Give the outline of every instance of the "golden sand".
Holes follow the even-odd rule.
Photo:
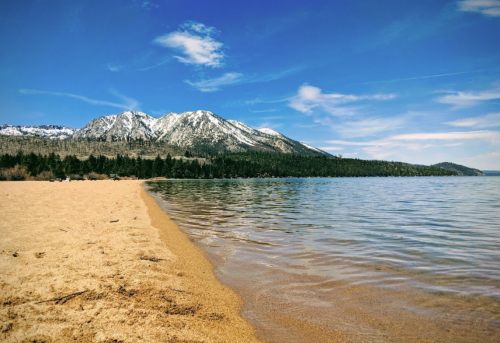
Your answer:
[[[201,250],[192,245],[190,241],[144,191],[140,181],[86,181],[82,182],[0,182],[0,341],[7,342],[259,342],[254,336],[252,327],[240,316],[241,300],[234,292],[220,283],[212,272],[212,267]]]

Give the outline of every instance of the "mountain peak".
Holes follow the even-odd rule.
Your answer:
[[[133,116],[148,117],[152,117],[147,114],[143,112],[139,111],[124,111],[119,115],[128,116]]]

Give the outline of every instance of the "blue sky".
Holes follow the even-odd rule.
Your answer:
[[[94,118],[127,110],[139,110],[157,117],[173,112],[209,110],[226,119],[239,120],[255,128],[270,127],[289,137],[346,157],[393,160],[425,164],[449,161],[483,169],[500,169],[500,0],[469,0],[459,1],[419,0],[261,1],[119,0],[35,0],[0,1],[0,101],[2,106],[0,124],[26,125],[57,124],[80,128]]]

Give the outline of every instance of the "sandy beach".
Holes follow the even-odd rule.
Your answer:
[[[214,275],[210,264],[202,251],[195,247],[179,229],[145,192],[140,181],[32,182],[1,182],[0,188],[0,342],[259,342],[254,335],[253,328],[240,316],[241,300],[232,290],[222,285]]]

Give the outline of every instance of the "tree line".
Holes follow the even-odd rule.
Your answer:
[[[155,142],[148,140],[139,139],[123,141],[107,141],[87,139],[83,140],[67,139],[52,139],[34,136],[14,136],[0,135],[0,153],[16,154],[20,149],[26,154],[32,153],[46,155],[52,153],[58,154],[63,158],[67,155],[74,155],[81,159],[86,159],[92,154],[95,156],[103,155],[109,157],[114,157],[117,155],[140,156],[154,159],[157,155],[166,156],[169,152],[172,156],[177,155],[182,155],[187,149],[162,142]]]
[[[119,154],[112,158],[101,155],[97,156],[90,155],[87,159],[80,159],[73,155],[67,155],[63,158],[53,152],[47,155],[31,153],[26,154],[20,151],[16,154],[6,154],[0,155],[0,179],[7,180],[16,178],[16,170],[19,175],[17,179],[25,179],[29,177],[36,179],[63,178],[69,176],[73,178],[87,176],[92,174],[105,175],[116,174],[122,177],[134,176],[141,179],[145,179],[157,177],[176,178],[199,178],[203,179],[222,178],[296,177],[342,177],[399,176],[447,176],[458,175],[455,172],[435,167],[419,166],[398,162],[341,158],[329,156],[305,156],[293,154],[254,152],[203,154],[203,158],[187,150],[184,156],[174,158],[169,154],[163,159],[159,155],[154,158],[131,157]]]

